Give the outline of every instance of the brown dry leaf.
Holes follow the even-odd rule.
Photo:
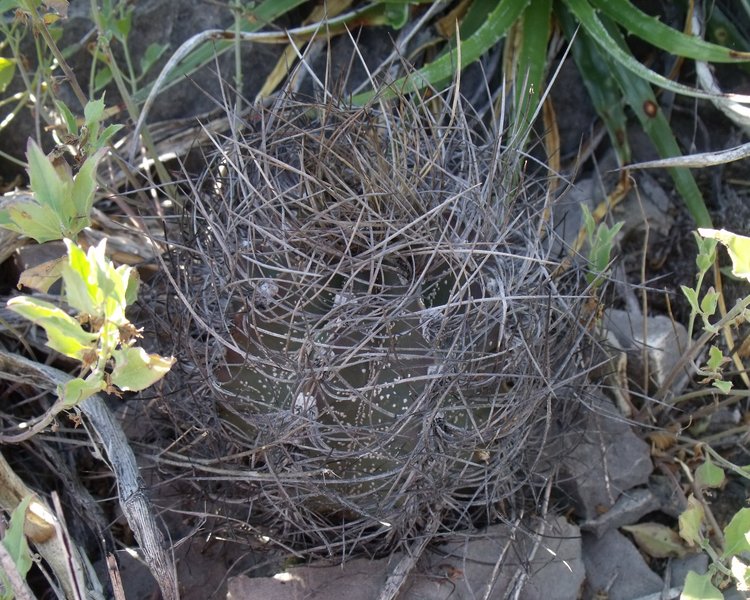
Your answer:
[[[67,258],[63,256],[42,263],[33,267],[24,270],[19,277],[18,288],[27,287],[43,293],[47,293],[52,285],[60,279],[63,266]]]
[[[677,439],[675,433],[663,430],[661,431],[655,431],[648,434],[647,437],[652,446],[652,449],[658,451],[664,451],[670,448],[676,443]]]
[[[452,9],[449,13],[437,21],[435,28],[440,35],[446,39],[450,39],[455,35],[456,23],[461,21],[465,15],[472,0],[462,0],[459,4]]]

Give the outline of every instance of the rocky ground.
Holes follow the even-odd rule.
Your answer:
[[[678,285],[692,283],[695,271],[692,226],[664,173],[634,173],[634,190],[613,210],[612,221],[625,221],[616,250],[618,255],[607,308],[601,316],[613,351],[601,393],[585,400],[585,417],[548,446],[549,458],[563,459],[535,514],[524,515],[515,522],[457,533],[453,541],[419,548],[416,558],[402,552],[383,558],[358,558],[342,564],[298,564],[275,549],[264,549],[262,543],[214,539],[187,517],[164,512],[170,530],[184,599],[282,600],[343,598],[365,600],[393,598],[472,600],[476,598],[658,600],[678,597],[687,570],[705,571],[709,557],[673,540],[664,554],[637,543],[637,525],[656,523],[674,526],[687,498],[668,443],[660,444],[648,400],[642,402],[640,381],[649,376],[658,388],[679,361],[687,341],[687,305],[679,298]],[[565,67],[551,86],[560,128],[568,185],[555,210],[568,211],[564,235],[572,244],[581,226],[579,206],[616,181],[606,139],[593,149],[586,161],[572,165],[581,143],[592,138],[597,120],[574,69]],[[228,25],[227,14],[216,4],[202,3],[197,11],[190,1],[150,0],[137,8],[135,25],[144,43],[166,40],[175,47],[195,31]],[[747,231],[747,167],[735,166],[706,173],[700,178],[717,226],[727,225],[740,234]],[[215,107],[206,90],[216,90],[216,73],[207,68],[189,81],[178,85],[159,99],[150,114],[152,122],[171,122],[200,115]],[[691,129],[697,120],[711,134],[698,140],[699,150],[727,147],[739,134],[712,109],[701,105],[696,113],[676,116],[677,129],[689,142],[696,139]],[[157,590],[145,567],[120,550],[121,571],[126,598],[151,598]],[[268,75],[260,66],[273,63],[274,48],[253,46],[246,49],[246,62],[260,67],[248,70],[244,93],[251,98]],[[710,414],[705,424],[709,432],[720,432],[746,422],[746,405],[740,404]],[[375,63],[389,51],[389,31],[367,30],[359,40],[360,51]],[[745,503],[748,485],[733,479],[714,499],[729,516]],[[22,120],[0,142],[3,151],[21,158],[30,126]],[[735,435],[724,448],[738,464],[747,463],[746,435]],[[74,4],[65,36],[80,39],[89,23]],[[139,436],[143,409],[130,410],[121,407],[126,433]],[[654,158],[654,152],[634,128],[631,137],[636,161]],[[154,471],[149,471],[155,503],[159,505],[165,486]],[[691,388],[692,379],[686,374],[671,384],[676,396]],[[333,53],[344,62],[352,55],[351,45],[341,40]],[[232,64],[226,54],[216,67],[231,72]],[[726,590],[726,599],[744,598],[739,591]]]

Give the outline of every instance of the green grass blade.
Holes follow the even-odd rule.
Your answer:
[[[589,0],[565,0],[565,3],[584,29],[612,59],[639,77],[669,91],[687,96],[706,99],[715,99],[716,95],[693,88],[673,81],[647,68],[621,47],[612,37],[603,24],[593,7],[589,4]],[[734,95],[734,100],[741,102],[750,102],[750,97]]]
[[[634,6],[627,0],[590,0],[593,5],[630,33],[648,42],[654,46],[675,55],[706,62],[741,62],[750,61],[750,53],[742,52],[711,43],[683,33],[664,24],[658,18],[647,15]]]
[[[461,34],[461,39],[467,39],[477,31],[486,20],[488,15],[497,4],[497,0],[473,0],[459,26],[459,30]],[[450,43],[455,47],[455,37]]]
[[[714,6],[710,13],[710,17],[705,24],[706,38],[710,41],[728,48],[745,52],[750,51],[750,41],[747,35],[742,32],[731,18],[718,6]],[[750,73],[750,63],[739,63],[738,67],[747,73]]]
[[[547,65],[547,51],[551,25],[552,0],[535,0],[529,4],[523,15],[522,38],[516,67],[515,102],[516,122],[524,124],[524,131],[529,127],[537,109],[543,90],[545,73]]]
[[[598,46],[585,32],[577,29],[577,23],[568,10],[558,5],[556,12],[565,36],[570,40],[576,35],[571,50],[572,55],[594,107],[606,127],[612,144],[621,165],[629,163],[631,154],[626,133],[627,119],[624,108],[624,99],[618,82]]]
[[[670,126],[663,112],[658,106],[657,100],[649,83],[636,75],[608,53],[602,53],[602,58],[609,62],[611,71],[617,82],[627,103],[633,111],[661,157],[665,158],[679,156],[681,152]],[[711,228],[712,222],[701,193],[690,170],[686,168],[670,168],[668,171],[690,214],[698,227]],[[625,48],[624,38],[614,25],[610,25],[614,43],[621,49]]]
[[[460,51],[455,48],[417,71],[399,79],[378,94],[382,97],[392,97],[398,94],[410,93],[452,78],[457,69],[462,69],[475,61],[502,39],[513,24],[521,15],[531,0],[498,0],[491,12],[487,15],[485,20],[473,34],[465,40],[461,40]],[[351,101],[355,104],[365,104],[376,96],[375,90],[356,95]]]

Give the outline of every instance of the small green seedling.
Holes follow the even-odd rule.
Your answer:
[[[103,97],[98,100],[89,101],[84,108],[84,120],[83,125],[79,127],[77,119],[67,105],[60,100],[55,102],[64,121],[68,132],[62,141],[66,144],[74,147],[76,160],[80,162],[88,157],[94,156],[108,144],[111,139],[123,126],[119,124],[111,124],[102,129],[101,125],[106,117],[104,100]]]
[[[720,588],[730,581],[734,581],[738,591],[750,591],[750,567],[747,562],[750,555],[750,508],[741,508],[723,529],[723,548],[716,548],[711,542],[706,534],[708,527],[705,509],[701,501],[694,496],[689,496],[688,507],[679,517],[679,534],[690,546],[698,547],[707,553],[712,560],[706,573],[702,575],[692,571],[688,573],[680,600],[723,598]],[[706,454],[704,461],[695,471],[694,480],[695,487],[699,490],[710,488],[718,489],[724,484],[725,478],[724,470],[712,461],[710,454]]]
[[[64,160],[52,161],[34,141],[30,139],[27,150],[28,169],[33,197],[22,197],[5,204],[0,210],[0,226],[28,236],[40,243],[63,238],[75,238],[79,232],[91,224],[90,215],[93,204],[96,187],[96,167],[107,150],[100,149],[86,159],[74,177],[69,166]]]
[[[706,509],[700,499],[690,496],[688,506],[679,519],[679,533],[688,544],[702,548],[712,560],[708,570],[704,575],[689,571],[680,600],[723,598],[720,588],[732,580],[739,591],[750,592],[750,508],[742,508],[733,517],[723,530],[723,542],[720,548],[716,548],[705,533],[707,529]],[[701,300],[700,294],[704,277],[714,262],[716,247],[719,242],[726,247],[732,262],[732,274],[750,282],[750,238],[734,234],[725,230],[699,229],[697,238],[699,249],[697,261],[698,271],[696,286],[692,288],[681,287],[691,306],[691,315],[689,332],[691,336],[695,318],[700,315],[707,333],[717,333],[717,328],[708,321],[716,313],[718,293],[711,287]],[[704,461],[695,471],[694,483],[699,493],[704,488],[718,488],[724,484],[725,478],[724,470],[713,462],[710,454],[706,454]],[[731,389],[731,382],[721,380],[721,368],[728,360],[715,345],[709,348],[706,366],[698,372],[705,376],[722,392],[729,393]],[[742,476],[748,477],[747,468],[742,468],[726,463]]]
[[[624,223],[620,222],[611,227],[602,222],[597,226],[594,218],[586,204],[581,204],[583,219],[590,251],[589,256],[590,270],[587,274],[587,281],[595,288],[600,287],[603,282],[603,277],[609,268],[614,240]]]
[[[62,408],[71,408],[99,391],[118,394],[123,391],[140,391],[159,381],[169,370],[176,360],[149,353],[134,344],[141,333],[129,321],[125,314],[126,307],[136,299],[138,286],[137,271],[126,265],[115,267],[105,254],[105,240],[85,253],[71,240],[65,239],[69,260],[62,267],[65,298],[69,306],[77,311],[78,317],[74,318],[60,308],[43,300],[26,296],[13,298],[7,303],[10,309],[44,328],[47,334],[49,347],[82,363],[81,375],[59,388],[58,395],[62,402]]]

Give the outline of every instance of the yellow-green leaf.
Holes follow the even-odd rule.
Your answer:
[[[50,206],[42,206],[30,198],[20,198],[7,203],[0,211],[0,226],[30,237],[40,243],[61,239],[63,228],[55,211]]]
[[[683,590],[680,596],[680,600],[723,600],[723,594],[711,583],[711,573],[699,574],[693,571],[689,571],[686,577]]]
[[[704,538],[701,530],[704,517],[704,508],[696,498],[691,495],[688,499],[688,507],[679,517],[679,535],[691,546],[700,545]]]
[[[80,324],[61,309],[45,301],[25,296],[10,299],[7,304],[8,308],[44,328],[47,334],[48,340],[47,345],[62,354],[79,360],[83,359],[85,353],[95,347],[97,336],[83,330]]]
[[[64,407],[67,409],[73,408],[81,402],[106,388],[106,383],[101,376],[89,380],[85,380],[80,378],[72,379],[65,384],[58,387],[58,395],[63,401]]]
[[[63,188],[63,182],[59,171],[55,169],[50,160],[34,140],[30,138],[27,147],[27,156],[30,185],[38,202],[42,205],[57,208],[64,193]]]
[[[124,391],[139,391],[148,387],[165,376],[175,361],[173,357],[165,358],[155,354],[148,354],[144,349],[137,347],[125,347],[113,352],[115,363],[111,376],[111,383]]]
[[[750,552],[750,508],[741,508],[733,517],[728,525],[724,528],[725,544],[724,558],[746,552]]]
[[[684,557],[688,551],[678,533],[666,526],[658,523],[654,523],[648,522],[621,528],[631,534],[639,548],[648,555],[654,558]]]
[[[718,230],[712,229],[700,228],[698,231],[700,235],[706,238],[715,239],[722,243],[727,249],[733,264],[732,273],[736,276],[750,281],[750,238],[732,233],[724,229]]]
[[[725,477],[724,470],[720,467],[714,464],[711,459],[710,455],[706,454],[704,462],[695,470],[695,480],[697,485],[701,488],[718,488],[723,484]]]
[[[8,552],[13,560],[20,575],[25,578],[33,563],[30,550],[24,532],[24,525],[26,518],[26,512],[33,497],[30,495],[23,498],[22,500],[13,511],[11,515],[10,523],[3,537],[2,542]]]
[[[87,256],[78,246],[75,242],[65,238],[68,255],[67,263],[63,264],[62,273],[67,303],[81,313],[96,316],[105,316],[100,311],[101,301],[95,278],[92,273],[92,267]]]
[[[3,93],[14,77],[16,66],[16,60],[0,57],[0,93]]]

